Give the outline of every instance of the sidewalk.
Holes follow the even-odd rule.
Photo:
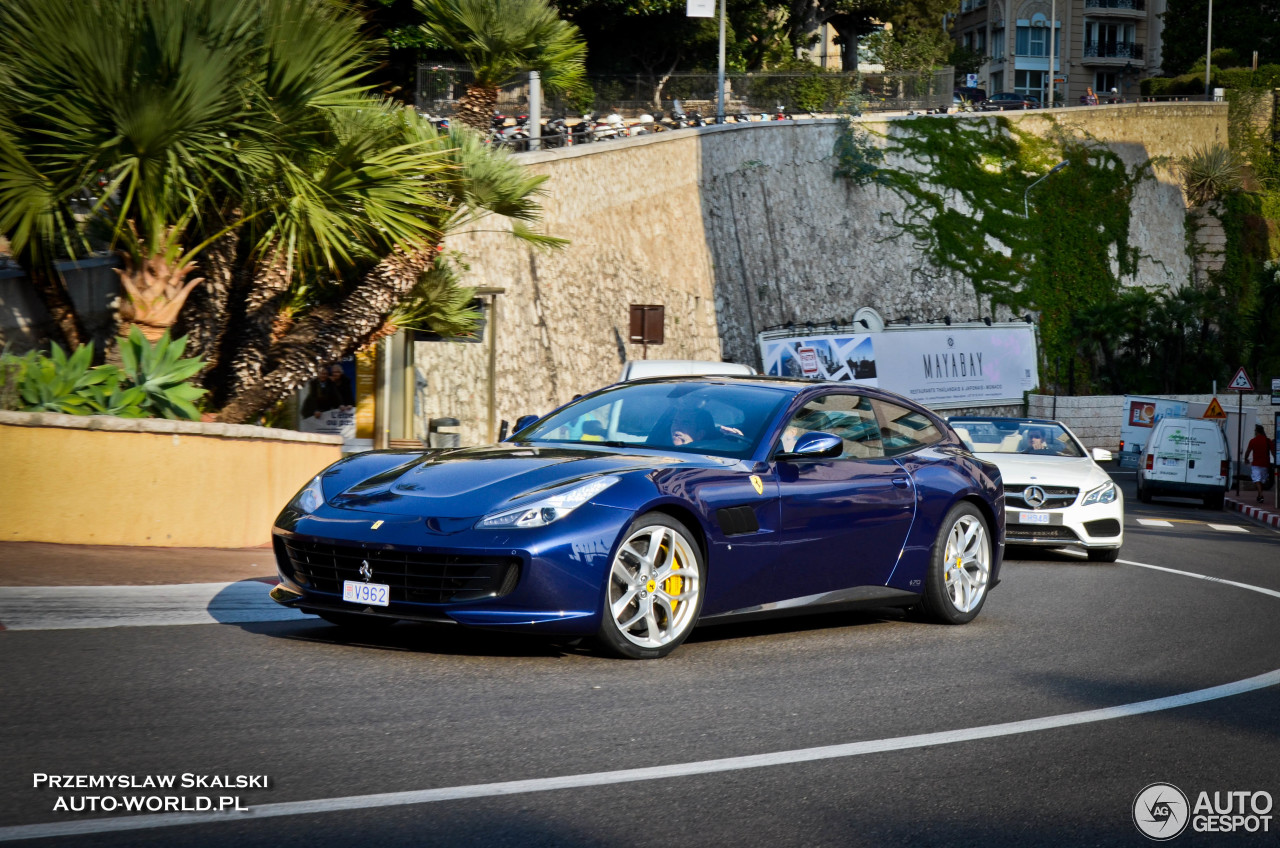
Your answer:
[[[225,583],[257,578],[275,580],[277,576],[274,554],[269,546],[239,549],[217,549],[70,545],[34,542],[0,542],[0,587],[105,586],[126,586]]]
[[[1280,509],[1276,505],[1276,492],[1273,486],[1273,491],[1263,492],[1264,502],[1259,504],[1256,500],[1256,492],[1246,491],[1242,484],[1241,492],[1238,496],[1234,494],[1234,490],[1228,491],[1225,500],[1225,508],[1240,512],[1247,517],[1271,527],[1280,528]]]

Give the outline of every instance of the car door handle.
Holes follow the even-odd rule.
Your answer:
[[[909,479],[905,477],[896,477],[891,480],[893,485],[899,488],[909,488]]]

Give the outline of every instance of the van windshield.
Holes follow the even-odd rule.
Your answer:
[[[975,453],[1040,455],[1051,456],[1082,457],[1086,455],[1083,448],[1064,427],[1056,423],[1024,419],[967,417],[950,419],[949,423],[969,449]]]

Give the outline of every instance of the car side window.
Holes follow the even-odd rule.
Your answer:
[[[942,434],[932,420],[922,413],[904,408],[885,401],[875,401],[879,412],[883,438],[884,452],[886,456],[897,456],[940,441]]]
[[[797,438],[807,432],[824,432],[839,437],[845,445],[841,458],[872,458],[884,456],[880,429],[873,407],[867,398],[853,394],[832,393],[813,399],[791,417],[781,437],[781,446],[784,451],[790,451]]]

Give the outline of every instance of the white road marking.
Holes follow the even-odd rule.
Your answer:
[[[255,579],[235,582],[152,586],[0,587],[0,623],[8,630],[37,630],[223,623],[236,623],[304,619],[303,613],[277,604],[269,598],[270,584]]]
[[[786,751],[652,767],[410,791],[269,804],[254,807],[246,813],[175,813],[102,819],[90,819],[0,828],[0,842],[61,836],[72,836],[231,821],[239,822],[289,816],[399,806],[666,779],[841,758],[979,740],[1048,730],[1129,717],[1187,706],[1255,691],[1280,684],[1280,668],[1243,680],[1176,695],[1105,708],[978,727]],[[1190,572],[1119,559],[1124,564],[1249,590],[1280,598],[1278,591]]]
[[[1138,524],[1150,527],[1173,527],[1172,523],[1168,521],[1156,519],[1144,519],[1140,518],[1136,519]]]
[[[1208,526],[1216,530],[1227,532],[1248,533],[1248,529],[1238,525],[1231,525],[1212,523],[1208,523]]]

